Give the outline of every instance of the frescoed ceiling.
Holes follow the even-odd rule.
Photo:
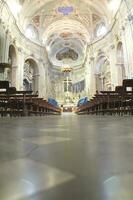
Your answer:
[[[66,65],[70,65],[74,66],[81,65],[84,61],[85,58],[87,45],[93,40],[95,36],[94,32],[98,24],[104,23],[107,29],[110,25],[114,13],[109,9],[109,4],[111,0],[6,0],[10,5],[13,1],[17,1],[22,7],[21,11],[19,15],[19,25],[23,28],[24,32],[29,25],[33,25],[37,30],[39,34],[39,38],[41,42],[41,44],[45,46],[47,50],[49,58],[53,65],[58,66]],[[71,54],[69,53],[75,54],[75,59],[72,59],[72,56],[66,54]],[[63,59],[58,59],[58,55],[65,51],[66,52],[59,56]],[[118,3],[121,0],[117,0]]]

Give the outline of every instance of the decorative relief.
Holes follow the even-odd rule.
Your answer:
[[[37,15],[33,17],[32,21],[35,26],[38,27],[40,26],[40,15]]]
[[[110,49],[115,49],[115,44],[111,44]]]
[[[118,42],[120,39],[118,34],[116,34],[115,37],[116,42]]]
[[[24,90],[28,91],[34,89],[32,88],[33,78],[33,69],[28,61],[24,64],[24,77],[23,82]]]
[[[21,47],[18,47],[18,52],[21,52],[22,54],[23,51]]]
[[[24,79],[27,79],[29,81],[27,82],[32,82],[33,76],[33,71],[32,67],[31,67],[29,62],[27,61],[24,65]]]

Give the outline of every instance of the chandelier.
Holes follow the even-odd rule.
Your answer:
[[[68,73],[69,71],[69,73],[74,69],[72,67],[68,66],[64,67],[62,67],[61,70],[61,72],[66,73],[64,72]]]

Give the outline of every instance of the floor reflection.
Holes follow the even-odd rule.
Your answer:
[[[128,200],[133,200],[133,144],[132,118],[122,117],[102,117],[80,116],[68,113],[61,116],[56,116],[4,119],[0,119],[1,130],[0,131],[0,200],[72,200]]]

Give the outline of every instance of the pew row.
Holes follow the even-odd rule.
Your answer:
[[[61,114],[61,109],[57,106],[55,106],[51,104],[47,101],[42,98],[39,98],[38,95],[32,93],[34,92],[30,91],[16,91],[16,88],[12,87],[9,87],[9,85],[7,81],[0,81],[0,89],[5,89],[5,91],[0,91],[0,116],[4,117],[5,116],[33,116],[33,115],[37,116],[37,115],[41,116],[51,114]]]
[[[55,107],[47,102],[47,101],[42,98],[40,98],[36,95],[26,95],[28,94],[23,95],[19,94],[20,95],[7,95],[3,94],[5,95],[0,95],[0,115],[3,116],[9,116],[7,115],[14,116],[25,116],[40,115],[40,116],[48,114],[59,114],[61,113],[61,109],[57,107]]]
[[[96,115],[100,114],[104,115],[106,114],[113,115],[133,115],[133,80],[130,80],[126,79],[128,80],[123,80],[123,85],[121,86],[117,86],[115,90],[116,91],[101,91],[100,94],[96,94],[91,100],[84,105],[77,107],[76,112],[78,114],[96,114]],[[130,87],[130,91],[127,90],[127,87]]]

